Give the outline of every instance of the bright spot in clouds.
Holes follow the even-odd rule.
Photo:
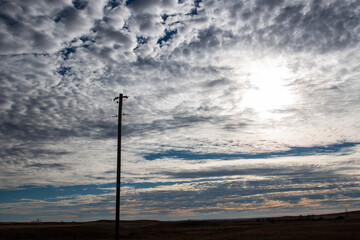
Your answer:
[[[278,111],[288,107],[295,103],[295,95],[287,81],[293,77],[290,70],[280,61],[276,59],[269,59],[265,60],[261,60],[253,62],[248,65],[248,79],[249,87],[245,90],[241,104],[241,108],[244,109],[249,108],[254,110],[260,118],[279,118],[284,115],[276,111]]]

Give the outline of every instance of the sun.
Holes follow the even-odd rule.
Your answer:
[[[251,109],[261,118],[280,118],[284,116],[284,109],[295,103],[295,96],[291,88],[288,83],[292,76],[290,69],[289,69],[278,61],[274,60],[263,60],[254,62],[248,65],[247,69],[248,85],[249,86],[244,93],[241,103],[241,109]]]

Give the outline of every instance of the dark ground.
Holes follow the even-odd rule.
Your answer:
[[[226,240],[244,239],[245,240],[261,240],[278,239],[301,240],[307,239],[322,240],[360,240],[360,211],[325,215],[270,218],[264,218],[244,220],[179,221],[175,222],[149,221],[144,220],[140,221],[122,221],[120,229],[121,233],[121,239],[166,240],[213,240],[217,239]],[[114,240],[114,221],[95,221],[97,222],[75,223],[0,223],[0,240],[6,240],[12,239],[37,240],[105,240]]]

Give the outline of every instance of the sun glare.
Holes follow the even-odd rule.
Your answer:
[[[284,115],[283,111],[279,111],[292,104],[295,102],[295,98],[289,86],[286,85],[287,81],[292,75],[289,69],[283,66],[279,62],[265,61],[252,63],[248,68],[248,74],[249,87],[243,96],[241,104],[241,109],[251,109],[257,113],[260,118],[272,118],[276,119],[280,118]]]

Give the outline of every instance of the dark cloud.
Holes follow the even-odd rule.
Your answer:
[[[0,20],[1,31],[4,35],[1,45],[2,53],[26,52],[30,51],[35,52],[53,50],[57,45],[57,41],[53,38],[52,34],[45,31],[39,30],[39,28],[48,26],[51,20],[46,16],[33,16],[30,20],[26,19],[28,17],[26,12],[27,8],[22,6],[22,4],[15,1],[6,1],[1,3]],[[29,41],[32,44],[28,44]]]
[[[360,23],[358,18],[354,17],[357,15],[356,8],[358,1],[337,1],[330,3],[323,1],[312,1],[309,3],[295,3],[289,4],[282,0],[270,1],[261,0],[257,1],[253,1],[251,5],[247,5],[242,2],[238,3],[229,2],[228,8],[231,19],[230,25],[239,26],[234,32],[229,26],[222,28],[217,28],[215,23],[198,31],[198,39],[191,42],[188,47],[195,51],[202,49],[221,48],[233,46],[237,44],[253,44],[281,50],[282,51],[311,51],[322,52],[337,51],[342,49],[354,47],[359,41],[359,35],[356,31]]]
[[[194,115],[187,116],[174,116],[170,119],[161,119],[150,122],[151,123],[131,124],[131,123],[124,125],[123,130],[124,136],[136,136],[162,132],[169,130],[173,130],[180,129],[186,127],[192,127],[199,124],[206,122],[210,122],[212,119],[209,117]]]
[[[100,26],[102,27],[100,27],[94,30],[99,32],[99,35],[98,35],[101,39],[105,39],[112,40],[118,43],[118,44],[131,42],[131,41],[128,35],[124,32],[116,31],[116,30],[104,27]]]
[[[27,165],[24,167],[35,168],[44,169],[48,169],[65,170],[69,168],[69,167],[65,165],[57,163],[50,164],[46,163],[45,164],[43,163],[34,163],[32,164]]]
[[[8,147],[4,144],[2,149],[0,151],[0,157],[2,160],[0,164],[6,166],[15,165],[19,164],[20,165],[28,163],[35,159],[39,160],[42,159],[51,159],[70,154],[70,151],[63,151],[55,150],[43,149],[35,144],[25,144],[17,146]]]
[[[66,138],[72,136],[74,136],[74,132],[70,129],[63,128],[53,127],[48,126],[34,123],[35,124],[24,124],[21,122],[2,122],[0,131],[6,136],[13,136],[11,138],[26,141],[41,141],[52,140],[57,139],[57,140]]]
[[[145,32],[154,30],[154,25],[155,25],[154,21],[157,21],[153,18],[158,17],[158,16],[151,14],[146,13],[146,14],[137,15],[135,18],[136,22],[137,21],[139,28],[139,29],[141,32]]]
[[[170,172],[163,172],[162,174],[166,175],[172,178],[178,179],[191,178],[189,179],[208,178],[222,177],[239,176],[245,176],[249,175],[256,176],[274,176],[289,177],[293,178],[300,177],[313,178],[317,176],[327,176],[329,173],[323,173],[320,171],[313,170],[309,167],[301,168],[296,168],[292,169],[287,166],[285,167],[272,167],[254,168],[240,169],[235,166],[228,168],[216,168],[207,170],[203,169],[198,171]]]
[[[215,79],[217,80],[208,81],[204,82],[204,86],[209,87],[209,88],[221,86],[228,85],[230,84],[230,81],[227,79]]]
[[[18,21],[12,17],[6,14],[8,13],[1,11],[0,18],[3,24],[4,22],[7,27],[14,25],[18,23]]]
[[[136,43],[136,39],[129,34],[126,30],[126,29],[121,30],[117,30],[107,25],[103,22],[100,23],[93,28],[93,30],[96,34],[95,42],[101,49],[101,45],[106,47],[102,47],[103,50],[107,47],[110,52],[114,51],[114,49],[119,49],[119,48],[126,51],[133,50],[134,47],[135,49]],[[106,59],[110,59],[108,53],[106,58]]]
[[[212,26],[209,28],[200,30],[198,34],[197,39],[196,41],[191,43],[189,47],[193,47],[196,49],[200,49],[202,48],[207,49],[211,49],[218,48],[222,45],[222,41],[226,41],[226,37],[232,38],[232,33],[223,30],[214,26]]]
[[[301,200],[305,198],[314,200],[327,201],[331,207],[338,202],[342,205],[341,198],[337,189],[341,186],[352,188],[351,178],[345,178],[331,175],[334,180],[330,184],[328,178],[314,178],[310,186],[308,179],[304,179],[301,183],[287,179],[260,180],[256,181],[252,180],[247,181],[237,180],[232,180],[224,182],[220,181],[211,181],[196,182],[178,191],[152,188],[152,191],[146,191],[138,193],[136,197],[141,206],[156,210],[166,209],[170,211],[174,211],[185,208],[200,213],[212,213],[218,210],[227,211],[226,209],[218,206],[231,206],[229,211],[233,212],[235,208],[240,212],[245,212],[250,208],[261,208],[268,204],[270,208],[283,209],[288,208],[287,204],[293,204],[292,209],[295,211],[297,203],[303,212],[305,206],[301,205]],[[134,195],[129,192],[123,199],[124,205],[131,205]],[[347,191],[342,194],[350,198],[359,196],[357,189],[354,195],[352,191]],[[283,203],[278,206],[271,206],[270,201],[280,201]],[[183,183],[175,183],[174,186],[181,184]]]
[[[3,35],[1,44],[0,49],[2,53],[11,53],[29,52],[27,51],[36,52],[40,52],[50,50],[57,46],[56,40],[50,35],[41,31],[37,31],[27,24],[22,22],[3,15],[2,20],[5,22],[7,31],[4,32],[5,29],[3,27]],[[25,39],[30,42],[30,45],[24,43],[22,39]]]
[[[279,6],[283,3],[284,3],[284,0],[257,0],[256,3],[256,4],[258,8],[265,7],[269,8],[271,11],[274,7]]]
[[[340,50],[346,48],[352,47],[359,41],[359,37],[355,30],[360,24],[359,20],[351,17],[356,15],[354,6],[357,4],[354,2],[339,2],[328,4],[321,1],[313,1],[310,5],[310,9],[306,9],[305,5],[301,4],[282,7],[279,13],[275,18],[274,24],[265,25],[264,27],[258,27],[254,32],[261,42],[265,42],[270,46],[274,46],[285,49],[289,48],[297,51],[316,50],[314,51],[324,52]],[[253,15],[254,19],[262,15]]]
[[[77,10],[73,7],[70,6],[65,8],[59,13],[57,15],[54,19],[55,22],[58,23],[62,23],[64,24],[66,29],[72,31],[72,30],[76,30],[82,22],[82,19]]]

